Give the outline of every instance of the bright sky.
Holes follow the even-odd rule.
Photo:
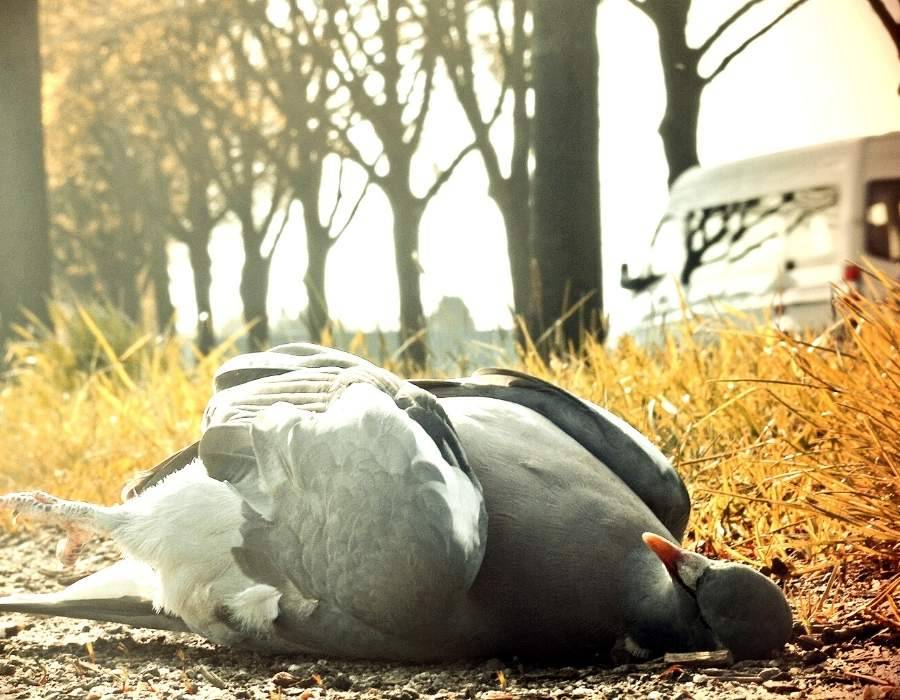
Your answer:
[[[866,2],[859,0],[811,0],[744,52],[705,91],[700,118],[699,147],[702,164],[713,164],[810,144],[900,129],[900,68],[895,47]],[[654,26],[626,0],[604,0],[599,8],[601,201],[605,302],[613,323],[627,311],[618,284],[618,271],[629,247],[648,240],[666,203],[666,168],[657,129],[665,104]],[[502,219],[487,193],[487,182],[477,155],[471,154],[426,210],[420,233],[423,305],[429,315],[443,296],[460,296],[469,308],[477,329],[510,327],[511,286]],[[333,317],[347,328],[365,330],[398,328],[399,304],[391,238],[391,213],[383,194],[373,187],[329,259],[327,295]],[[307,262],[301,212],[294,211],[274,257],[269,298],[270,318],[296,318],[307,304],[302,282]],[[414,177],[424,190],[431,182],[434,166],[443,167],[468,140],[468,130],[450,94],[437,94]],[[213,245],[213,314],[217,326],[240,316],[241,306],[234,281],[244,260],[235,224],[223,224],[215,233]],[[197,320],[185,247],[174,243],[170,248],[173,296],[179,309],[178,329],[191,334]],[[688,34],[692,43],[700,41],[745,0],[694,0]],[[767,0],[734,29],[731,41],[740,41],[789,4],[787,0]],[[900,16],[900,1],[893,0],[895,16]]]

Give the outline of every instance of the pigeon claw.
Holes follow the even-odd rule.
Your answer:
[[[73,512],[73,504],[41,491],[13,493],[0,497],[0,510],[5,509],[11,510],[13,522],[23,517],[39,523],[56,525],[66,530],[66,535],[57,546],[57,556],[66,569],[71,569],[76,562],[85,544],[91,537],[90,531],[76,525],[74,521],[78,520],[78,513]]]
[[[66,536],[57,544],[56,553],[58,559],[67,570],[73,569],[86,543],[91,537],[90,533],[74,526],[66,526]]]
[[[0,508],[11,509],[13,517],[26,517],[39,521],[61,523],[61,514],[54,509],[57,499],[42,492],[22,492],[20,493],[13,493],[0,497]]]

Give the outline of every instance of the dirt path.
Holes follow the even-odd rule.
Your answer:
[[[292,657],[268,657],[217,647],[193,635],[180,635],[84,621],[9,615],[0,617],[0,698],[40,698],[44,700],[128,698],[387,698],[391,700],[416,700],[420,698],[479,698],[483,700],[511,700],[515,698],[648,698],[652,700],[703,698],[831,698],[900,699],[900,635],[879,626],[852,621],[838,628],[815,630],[813,635],[796,638],[779,656],[771,660],[742,662],[723,668],[682,668],[663,663],[545,668],[508,659],[438,665],[410,665]],[[59,589],[60,569],[53,555],[57,539],[50,533],[35,534],[22,530],[0,536],[0,593]],[[78,566],[93,571],[116,556],[109,543],[90,543]]]

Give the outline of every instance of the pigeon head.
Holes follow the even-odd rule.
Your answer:
[[[643,537],[645,543],[661,560],[677,583],[683,586],[695,597],[701,617],[721,646],[730,650],[736,659],[760,658],[781,647],[790,637],[792,629],[792,618],[790,609],[782,591],[769,579],[749,567],[738,563],[712,561],[699,554],[690,552],[655,534],[645,533]]]

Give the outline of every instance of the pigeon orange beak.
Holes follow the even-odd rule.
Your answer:
[[[643,541],[648,547],[662,562],[670,572],[675,573],[678,562],[682,559],[683,555],[681,548],[661,536],[646,531],[642,536]]]

